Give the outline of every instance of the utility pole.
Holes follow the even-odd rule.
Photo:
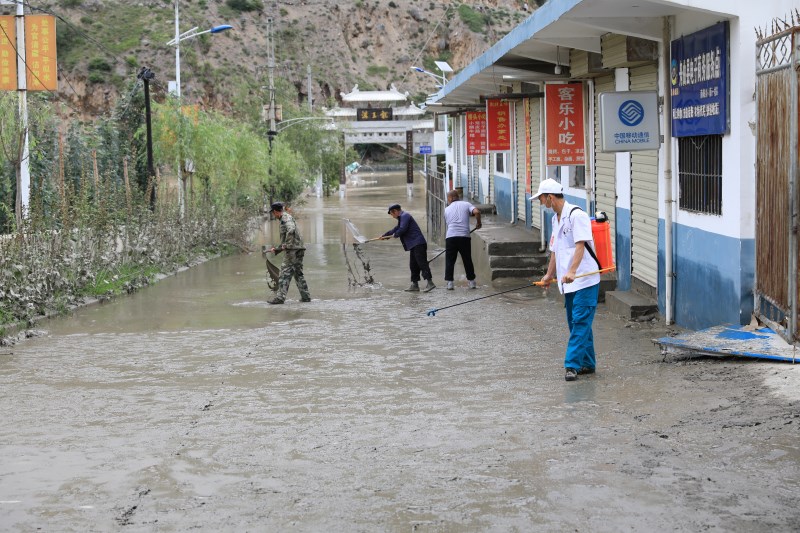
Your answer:
[[[144,85],[145,99],[146,138],[147,164],[147,177],[148,184],[152,186],[150,193],[150,207],[151,211],[155,211],[156,195],[156,187],[153,157],[151,118],[151,109],[150,100],[149,81],[155,78],[155,74],[146,67],[142,67],[137,77],[142,80]]]
[[[21,228],[24,212],[30,201],[29,139],[28,128],[26,52],[25,47],[24,3],[20,1],[16,5],[16,32],[17,40],[16,44],[18,57],[17,62],[17,72],[19,103],[19,115],[22,128],[22,148],[18,151],[17,172],[17,186],[15,207],[17,227]]]
[[[268,37],[267,46],[268,57],[269,97],[269,116],[270,124],[268,134],[269,145],[271,154],[272,149],[272,145],[274,138],[277,134],[276,127],[276,116],[275,97],[274,74],[275,65],[274,48],[274,44],[272,30],[273,19],[268,19]]]
[[[270,190],[274,191],[273,178],[272,174],[273,166],[273,142],[278,133],[276,129],[276,115],[275,96],[274,75],[275,64],[274,49],[274,45],[272,29],[273,19],[268,20],[267,47],[268,51],[269,101],[269,112],[268,110],[270,125],[267,133],[269,145],[269,159],[268,178]],[[274,199],[273,197],[274,193],[270,193],[268,200],[268,204],[272,203]]]
[[[313,113],[313,98],[312,91],[311,70],[311,66],[307,64],[307,87],[308,101],[309,113]]]

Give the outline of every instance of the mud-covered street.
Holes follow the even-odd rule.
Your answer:
[[[424,224],[424,191],[407,201],[403,176],[376,175],[377,185],[349,189],[347,198],[312,199],[294,209],[307,245],[305,270],[313,301],[302,304],[294,284],[285,305],[269,306],[264,263],[259,253],[216,259],[166,279],[133,295],[41,324],[46,333],[0,350],[0,531],[431,531],[797,531],[800,527],[800,367],[741,359],[665,361],[650,340],[670,333],[661,322],[632,323],[608,314],[601,304],[594,326],[599,372],[570,383],[563,380],[563,354],[567,336],[563,305],[555,293],[529,288],[426,315],[426,311],[522,285],[525,279],[491,285],[480,271],[477,290],[469,290],[459,265],[455,291],[444,290],[444,256],[431,263],[438,288],[429,293],[408,293],[408,258],[397,240],[366,243],[376,286],[350,288],[342,247],[344,216],[371,238],[395,225],[385,208],[396,201]],[[266,222],[255,248],[277,237],[276,222]]]

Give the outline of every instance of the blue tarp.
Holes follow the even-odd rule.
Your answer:
[[[788,343],[779,335],[768,327],[754,328],[750,326],[730,325],[723,325],[709,328],[703,330],[681,334],[674,337],[663,337],[653,341],[660,346],[663,354],[684,355],[698,355],[737,356],[793,362],[800,362],[800,351],[797,346]]]

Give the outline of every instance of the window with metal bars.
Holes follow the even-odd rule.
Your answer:
[[[682,137],[678,139],[678,168],[680,193],[679,198],[679,207],[684,210],[707,214],[721,215],[722,191],[722,135],[707,135],[705,136]]]

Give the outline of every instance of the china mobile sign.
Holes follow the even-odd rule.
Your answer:
[[[546,131],[546,143],[547,165],[585,165],[584,118],[584,92],[582,83],[552,83],[545,86]]]
[[[627,152],[658,149],[661,143],[659,130],[658,99],[657,91],[623,91],[621,92],[604,92],[599,95],[600,151],[605,152]]]
[[[729,133],[729,63],[729,27],[727,22],[721,22],[715,25],[675,40],[671,42],[671,61],[670,75],[672,110],[672,136],[679,137]]]

